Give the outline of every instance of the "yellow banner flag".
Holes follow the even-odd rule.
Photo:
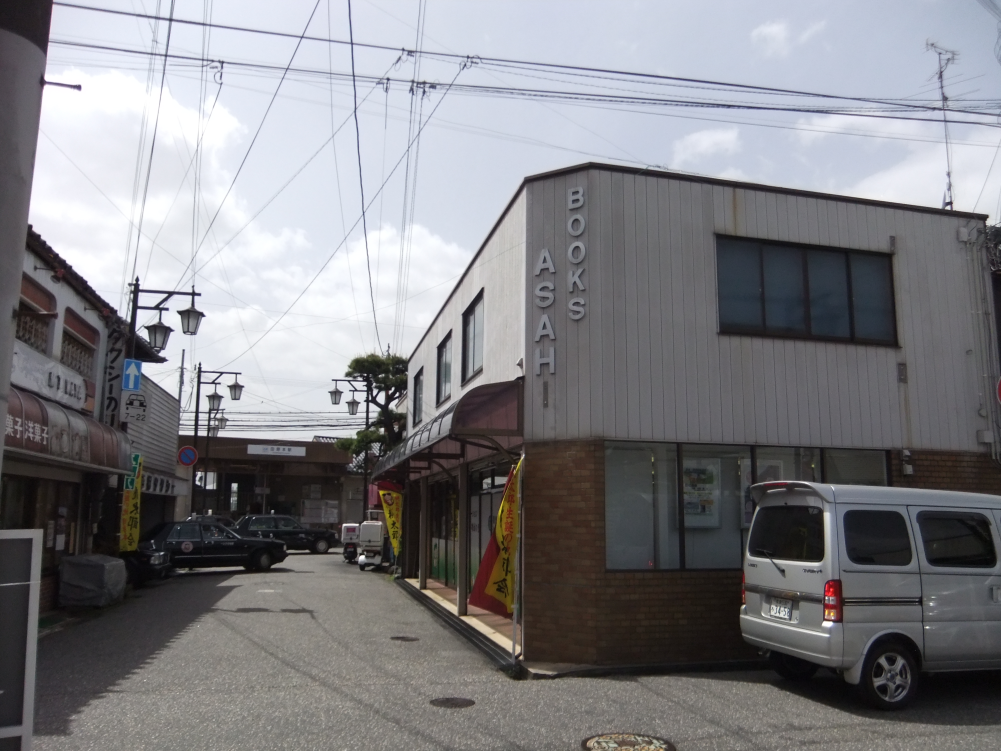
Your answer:
[[[506,610],[506,614],[513,614],[516,591],[516,574],[520,517],[520,478],[523,462],[522,458],[511,473],[506,484],[494,532],[497,554],[490,571],[489,579],[484,580],[482,594],[502,603]],[[470,598],[470,603],[493,610],[488,604],[480,605],[481,597]],[[490,563],[486,555],[483,563]],[[477,585],[481,581],[478,574]]]
[[[142,477],[142,459],[141,454],[135,452],[132,456],[132,473],[124,478],[124,486],[120,538],[120,551],[133,551],[137,549],[138,540],[140,532],[140,501]]]
[[[380,490],[379,495],[382,502],[388,533],[393,549],[394,555],[399,555],[401,536],[402,494],[397,492],[386,490]]]

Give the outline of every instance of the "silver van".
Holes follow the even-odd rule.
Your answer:
[[[820,666],[834,669],[875,707],[894,710],[908,705],[917,693],[920,673],[1001,668],[1001,496],[901,488],[832,485],[791,481],[755,484],[750,490],[757,505],[749,533],[744,565],[744,602],[739,615],[744,640],[768,653],[772,665],[785,679],[809,679]]]

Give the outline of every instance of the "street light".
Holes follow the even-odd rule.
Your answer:
[[[336,405],[340,403],[343,392],[338,388],[338,384],[343,382],[349,385],[352,391],[352,397],[346,404],[350,416],[356,416],[360,405],[359,401],[355,398],[354,393],[363,390],[365,394],[365,430],[368,431],[370,427],[369,406],[372,401],[373,384],[371,375],[358,378],[332,379],[335,385],[333,389],[329,391],[331,398],[332,404]],[[362,502],[367,504],[367,490],[369,473],[368,462],[368,451],[366,451],[363,460],[363,492],[365,500]]]
[[[213,393],[207,396],[208,405],[210,413],[214,412],[218,412],[221,407],[223,396],[215,391]]]
[[[150,345],[153,350],[158,354],[166,348],[169,337],[173,330],[172,328],[162,322],[162,310],[160,313],[160,320],[154,323],[145,326],[147,331]]]
[[[358,410],[360,403],[352,395],[352,399],[347,402],[347,404],[349,415],[353,416],[357,415]]]
[[[241,373],[233,371],[218,371],[204,370],[199,362],[197,370],[194,429],[194,442],[197,448],[200,421],[201,385],[214,385],[214,392],[208,395],[209,416],[207,432],[209,438],[217,436],[220,428],[224,428],[227,421],[225,417],[220,414],[214,422],[213,414],[219,412],[223,398],[217,391],[221,378],[226,375],[234,375],[234,383],[228,386],[231,398],[235,401],[239,401],[243,390],[243,385],[239,383],[238,378]],[[207,439],[205,449],[205,456],[198,460],[204,462],[205,471],[207,475],[210,449],[210,443]],[[197,493],[199,486],[193,487],[193,493]],[[196,463],[195,471],[199,470]],[[199,500],[194,496],[193,501]]]
[[[333,405],[339,405],[343,394],[335,385],[335,388],[329,391],[331,401]]]
[[[191,292],[144,289],[140,288],[140,280],[137,275],[134,283],[130,284],[132,300],[129,333],[129,357],[134,359],[138,310],[149,310],[158,312],[160,320],[145,327],[149,335],[151,348],[157,353],[165,349],[169,336],[173,329],[162,322],[162,314],[168,301],[176,295],[190,295],[191,301],[189,308],[180,311],[183,333],[190,335],[196,334],[204,314],[194,307],[194,298],[201,295],[192,287]],[[151,306],[139,305],[140,294],[164,295],[161,300]]]
[[[228,419],[222,413],[217,417],[216,424],[220,430],[225,429],[228,423]]]

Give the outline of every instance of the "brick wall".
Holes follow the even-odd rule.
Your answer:
[[[738,619],[741,575],[739,571],[610,572],[605,570],[604,443],[598,440],[530,443],[526,445],[523,525],[525,545],[525,659],[530,661],[563,662],[582,664],[638,664],[703,662],[752,658],[757,654],[741,640]]]
[[[977,492],[1001,495],[1001,467],[993,461],[989,453],[975,453],[914,450],[908,463],[915,469],[913,475],[903,475],[902,470],[901,451],[891,451],[891,482],[893,486]]]

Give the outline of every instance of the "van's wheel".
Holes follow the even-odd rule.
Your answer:
[[[330,547],[329,543],[326,539],[322,538],[318,538],[314,543],[312,548],[312,552],[316,554],[323,554],[327,553]]]
[[[917,695],[919,679],[919,673],[916,661],[907,647],[897,642],[886,642],[877,645],[868,653],[864,661],[859,689],[864,699],[875,708],[885,710],[899,710],[909,705]]]
[[[267,571],[272,567],[273,563],[272,555],[267,551],[260,551],[255,556],[253,562],[254,568],[260,571]]]
[[[780,652],[772,651],[769,656],[770,665],[782,678],[792,681],[804,681],[812,678],[817,671],[819,666],[815,664]]]

